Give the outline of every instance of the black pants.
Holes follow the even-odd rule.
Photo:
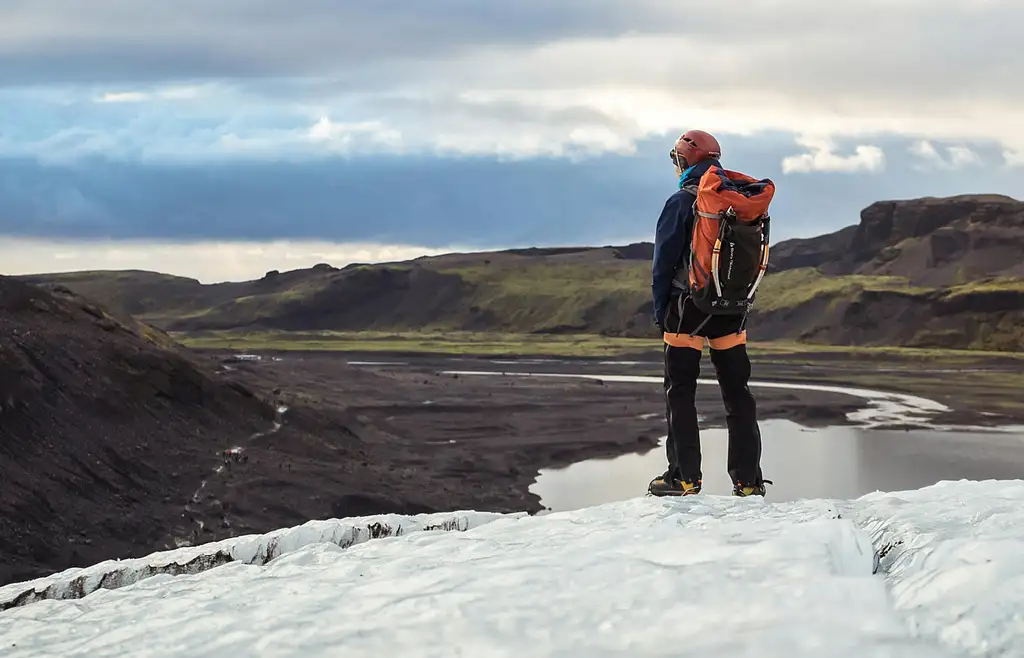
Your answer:
[[[748,386],[752,370],[745,342],[722,349],[711,348],[710,352],[725,408],[728,433],[728,471],[733,483],[754,484],[763,481],[760,465],[761,440],[756,414],[756,402]],[[702,479],[700,442],[695,397],[702,355],[701,349],[669,345],[667,336],[664,355],[665,377],[666,417],[668,428],[666,447],[669,469],[676,478],[693,481]],[[741,329],[741,318],[714,315],[709,319],[689,301],[674,297],[665,321],[665,331],[682,334],[694,334],[710,339],[723,339],[725,343]]]

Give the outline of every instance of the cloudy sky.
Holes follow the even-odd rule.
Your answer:
[[[532,245],[605,244],[652,239],[657,213],[675,186],[667,152],[678,132],[697,126],[720,136],[726,165],[777,182],[773,238],[818,235],[856,222],[860,208],[879,199],[981,192],[1024,197],[1023,50],[1017,45],[1024,3],[1014,0],[865,0],[825,3],[812,0],[745,0],[744,4],[618,0],[303,0],[89,0],[6,0],[0,4],[0,273],[134,267],[178,273],[209,281],[258,277],[266,270],[406,258],[426,253]]]

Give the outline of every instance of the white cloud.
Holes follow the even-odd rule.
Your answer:
[[[204,86],[168,86],[145,91],[141,90],[121,91],[114,92],[110,91],[103,92],[94,98],[95,103],[137,103],[164,100],[191,100],[199,98],[204,92]]]
[[[1019,167],[1024,166],[1024,149],[1018,150],[1008,149],[1003,151],[1003,156],[1006,166],[1013,167]]]
[[[679,130],[696,126],[717,133],[728,151],[728,137],[773,132],[820,135],[832,139],[868,139],[886,134],[923,140],[993,143],[1009,151],[1024,151],[1024,125],[1017,120],[1021,104],[956,100],[920,102],[865,94],[858,104],[843,98],[763,85],[729,86],[714,80],[692,80],[684,90],[671,83],[598,83],[568,74],[564,82],[544,79],[550,64],[544,56],[520,72],[521,58],[511,54],[489,61],[493,81],[474,80],[472,63],[462,86],[423,71],[433,86],[351,94],[332,92],[296,103],[285,97],[267,98],[245,88],[224,86],[200,91],[147,91],[111,92],[96,108],[133,105],[131,116],[97,114],[87,126],[81,114],[63,125],[51,121],[31,135],[0,134],[0,152],[60,161],[97,153],[118,159],[180,161],[242,157],[300,158],[320,154],[417,153],[421,154],[572,157],[606,153],[633,154],[639,140],[657,136],[674,137]],[[618,60],[618,69],[633,67],[639,82],[651,72],[643,63],[672,45],[646,43],[658,37],[637,38],[626,45],[625,40],[553,47],[549,55],[568,58],[575,48],[583,49],[572,56],[598,70]],[[9,92],[7,102],[29,104],[40,115],[61,111],[68,101],[46,105],[26,94],[12,99]],[[878,151],[870,147],[853,160],[865,168],[877,159]],[[957,163],[969,163],[970,153],[950,151]],[[166,101],[191,97],[192,103],[167,107]],[[26,121],[19,129],[25,134],[32,123]],[[461,63],[453,63],[447,70],[459,70]]]
[[[76,34],[82,42],[116,44],[127,67],[135,50],[157,49],[139,63],[166,62],[165,80],[148,87],[104,90],[93,96],[107,112],[131,104],[135,117],[110,114],[102,126],[75,126],[76,115],[62,114],[63,125],[47,125],[47,133],[0,139],[3,152],[62,158],[98,152],[118,158],[299,157],[310,154],[371,152],[573,157],[604,153],[632,154],[639,140],[699,126],[727,137],[775,131],[863,141],[887,134],[935,142],[991,143],[1009,152],[1024,152],[1024,87],[1017,83],[1024,54],[1016,45],[1022,3],[969,0],[880,0],[822,5],[810,0],[751,0],[740,15],[725,5],[710,5],[696,13],[684,6],[652,0],[534,1],[489,4],[394,1],[395,12],[369,4],[295,12],[270,0],[251,0],[268,11],[212,11],[200,2],[187,3],[202,19],[184,21],[180,10],[161,12],[157,19],[129,3],[96,0],[107,11],[61,20],[62,12],[24,3],[16,11],[0,10],[0,35],[11,38],[0,50],[26,48],[29,54],[64,35]],[[833,172],[880,167],[878,150],[868,147],[844,159],[827,150],[813,150],[791,161],[795,167],[832,167]],[[377,38],[416,21],[428,21],[443,37],[427,38],[420,29],[399,40]],[[51,137],[72,131],[89,147],[64,140],[55,154]],[[278,48],[266,49],[267,17],[272,17]],[[969,165],[971,154],[949,151],[948,162]],[[193,70],[204,62],[212,69],[198,84]],[[166,106],[166,102],[185,98],[195,102]],[[865,43],[886,43],[885,49],[865,48]],[[692,66],[696,53],[706,65]]]
[[[796,141],[809,150],[805,153],[785,157],[782,161],[782,169],[784,173],[836,172],[840,173],[869,172],[882,171],[885,167],[885,155],[881,148],[869,145],[857,145],[852,155],[843,156],[835,153],[835,144],[827,138],[818,138],[802,137]]]
[[[912,144],[909,148],[909,152],[924,162],[917,168],[922,169],[934,169],[955,170],[981,164],[981,157],[968,147],[956,145],[945,147],[946,154],[945,158],[929,140],[921,140]]]
[[[110,103],[124,103],[141,102],[149,100],[151,96],[144,92],[131,91],[127,92],[104,92],[95,102]]]
[[[336,123],[326,116],[322,116],[306,132],[305,136],[312,142],[322,144],[336,150],[345,150],[354,143],[362,139],[381,147],[397,149],[403,145],[403,136],[398,130],[388,127],[379,121],[367,121],[348,123]]]
[[[407,150],[406,138],[402,133],[379,121],[335,122],[326,116],[322,116],[312,124],[295,128],[251,130],[240,133],[213,131],[206,133],[206,138],[214,141],[194,144],[188,149],[174,149],[173,144],[164,144],[168,151],[157,154],[151,147],[150,152],[153,158],[182,160],[213,159],[243,155],[281,159],[304,159],[316,154],[360,154],[385,152],[399,153]]]
[[[0,244],[0,273],[12,275],[111,269],[139,269],[195,278],[205,283],[259,279],[269,270],[283,271],[310,267],[319,263],[326,263],[339,268],[352,263],[370,263],[402,261],[422,256],[469,250],[458,246],[442,249],[433,249],[409,245],[397,245],[311,241],[235,242],[225,241],[181,242],[133,241],[70,241],[4,237]]]
[[[967,166],[981,164],[981,160],[980,156],[969,148],[964,146],[954,146],[946,148],[950,156],[950,166],[958,169]]]

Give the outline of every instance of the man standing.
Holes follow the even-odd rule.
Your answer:
[[[702,480],[700,443],[695,398],[704,342],[708,343],[727,415],[728,438],[728,471],[734,485],[733,496],[766,495],[760,466],[761,440],[756,415],[756,402],[748,387],[751,367],[746,347],[745,315],[708,315],[697,308],[690,296],[687,275],[694,224],[698,182],[711,167],[720,167],[721,150],[717,140],[705,131],[691,130],[680,136],[670,153],[678,178],[679,190],[668,199],[657,224],[652,271],[652,286],[655,320],[664,337],[664,354],[668,469],[649,483],[649,494],[660,496],[700,493]]]

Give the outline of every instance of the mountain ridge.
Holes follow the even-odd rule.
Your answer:
[[[385,331],[409,330],[496,331],[511,333],[588,333],[623,336],[654,336],[650,292],[651,242],[595,247],[546,247],[446,254],[378,264],[351,264],[339,269],[324,263],[306,269],[269,272],[258,280],[203,285],[194,279],[142,272],[87,272],[20,277],[33,283],[66,285],[171,332],[278,330]],[[1002,195],[961,195],[875,202],[862,210],[859,223],[822,235],[776,242],[749,326],[762,338],[858,345],[889,345],[1023,350],[1024,266],[1024,203]],[[873,318],[896,320],[898,324],[876,322]]]

